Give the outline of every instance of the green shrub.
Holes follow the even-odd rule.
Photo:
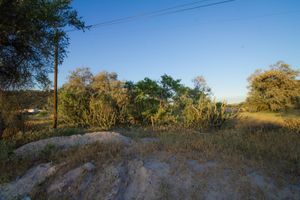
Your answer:
[[[63,87],[59,92],[59,117],[64,123],[79,126],[84,127],[88,125],[89,107],[89,95],[90,97],[88,90],[78,90],[75,88]]]
[[[105,96],[103,95],[96,98],[92,98],[90,102],[90,108],[89,106],[90,112],[89,121],[89,125],[95,126],[100,128],[103,129],[107,130],[111,128],[116,124],[118,115],[115,107],[114,102],[109,96]]]
[[[146,78],[136,83],[130,82],[125,83],[117,79],[117,74],[113,73],[102,72],[94,76],[86,69],[78,69],[70,75],[69,81],[61,88],[59,94],[59,115],[64,123],[84,127],[97,127],[106,130],[119,125],[147,126],[152,124],[152,127],[181,127],[183,126],[202,130],[210,128],[220,128],[225,122],[225,121],[234,117],[236,112],[227,111],[227,105],[223,103],[218,103],[210,100],[208,88],[202,76],[197,78],[194,88],[185,87],[180,83],[180,79],[176,80],[167,75],[163,75],[161,81],[156,81]]]
[[[291,68],[291,66],[281,61],[280,61],[273,65],[271,65],[271,70],[257,70],[248,78],[249,84],[249,94],[246,100],[246,107],[250,112],[267,111],[283,111],[287,109],[293,109],[297,107],[298,101],[300,97],[300,86],[298,78],[299,78],[299,71],[295,69]]]
[[[183,112],[184,120],[184,125],[191,128],[196,128],[201,130],[211,128],[221,128],[227,120],[231,119],[237,116],[237,113],[232,111],[226,110],[226,104],[224,103],[216,103],[215,101],[211,101],[209,98],[205,97],[200,97],[197,103],[193,103],[192,99],[185,99],[186,105]]]
[[[166,125],[173,124],[173,125],[178,123],[178,117],[173,114],[172,111],[172,107],[170,106],[164,106],[166,107],[160,106],[158,109],[157,113],[153,116],[153,124],[151,124],[157,126],[162,125]]]

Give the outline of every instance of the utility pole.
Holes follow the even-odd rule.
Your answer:
[[[59,35],[57,30],[56,32],[55,39],[54,43],[55,42],[54,59],[54,101],[53,124],[53,128],[56,129],[57,127],[57,109],[58,105],[57,90],[57,83],[58,65],[58,59],[59,41]]]

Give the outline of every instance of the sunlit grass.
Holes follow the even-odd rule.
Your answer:
[[[128,156],[138,154],[142,156],[162,152],[166,152],[172,155],[180,154],[194,159],[213,160],[219,159],[249,161],[254,162],[267,167],[271,166],[282,172],[296,177],[300,177],[300,141],[299,126],[300,122],[299,118],[286,117],[279,114],[271,113],[242,113],[242,116],[238,118],[235,122],[226,128],[203,133],[198,131],[184,129],[176,127],[172,128],[155,130],[150,127],[130,128],[121,128],[114,130],[137,141],[136,145],[130,149]],[[13,138],[15,143],[1,142],[1,157],[2,171],[4,176],[0,177],[0,182],[4,182],[10,180],[23,172],[29,167],[36,163],[48,161],[62,162],[64,160],[70,160],[70,165],[83,161],[93,160],[98,151],[105,152],[104,148],[112,149],[110,147],[98,145],[74,149],[62,154],[54,148],[49,147],[42,152],[40,158],[36,160],[25,158],[16,158],[13,153],[13,149],[23,144],[37,140],[55,136],[67,136],[77,134],[83,134],[87,132],[97,131],[97,128],[89,129],[82,129],[62,126],[55,130],[50,128],[50,121],[42,120],[33,124],[39,127],[25,133],[18,134]],[[138,141],[140,138],[151,137],[157,138],[160,140],[144,144]],[[44,126],[47,121],[48,125]]]
[[[251,122],[264,123],[274,123],[272,124],[280,125],[284,123],[284,117],[279,113],[263,112],[253,113],[247,112],[243,112],[245,113],[241,113],[240,116],[242,120],[247,120]]]
[[[292,110],[294,111],[282,112],[276,112],[278,113],[272,112],[258,112],[252,113],[248,112],[244,112],[240,114],[241,119],[246,119],[255,121],[260,122],[274,123],[275,124],[282,125],[286,119],[300,119],[300,111],[298,110]]]

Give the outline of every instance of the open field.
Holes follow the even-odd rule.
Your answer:
[[[300,111],[296,110],[298,111],[277,113],[267,112],[259,112],[255,113],[245,112],[240,115],[243,118],[248,118],[248,120],[252,120],[258,122],[262,122],[274,124],[283,125],[284,121],[284,120],[293,119],[300,119]]]
[[[19,156],[13,153],[13,149],[7,145],[1,144],[1,182],[4,187],[6,183],[11,182],[10,188],[21,183],[13,182],[18,177],[27,178],[29,169],[33,170],[35,166],[39,166],[44,163],[52,163],[51,166],[57,166],[55,171],[30,189],[30,195],[35,200],[40,198],[37,194],[45,193],[45,198],[72,198],[68,192],[59,193],[64,188],[69,187],[73,190],[72,194],[83,199],[88,199],[99,195],[129,199],[134,196],[151,199],[151,195],[143,196],[145,192],[149,194],[153,193],[163,199],[193,199],[197,198],[201,199],[218,198],[225,194],[226,199],[237,199],[245,197],[279,199],[283,198],[298,199],[300,194],[299,180],[300,176],[300,134],[287,129],[284,125],[285,121],[292,117],[266,113],[242,113],[236,122],[230,122],[226,128],[205,133],[184,129],[177,128],[165,130],[160,128],[156,129],[150,128],[119,128],[114,130],[131,139],[132,143],[128,146],[121,143],[111,145],[98,143],[82,146],[75,146],[64,150],[52,144],[46,145],[37,156]],[[28,133],[27,139],[21,141],[18,145],[45,138],[62,135],[67,136],[96,131],[98,129],[82,129],[63,127],[54,132],[41,129]],[[58,177],[68,177],[73,173],[79,173],[70,178],[70,182],[66,182]],[[58,184],[62,188],[54,188],[51,194],[46,190],[54,187],[53,184]],[[80,171],[86,165],[93,165],[92,169]],[[45,127],[45,118],[39,122],[35,122],[36,127],[41,123]],[[99,190],[95,188],[100,182],[105,187]],[[156,185],[149,185],[148,180],[153,181]],[[89,188],[82,188],[84,184],[89,184]],[[189,193],[183,194],[183,190]]]

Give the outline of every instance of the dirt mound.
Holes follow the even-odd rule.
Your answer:
[[[73,146],[80,146],[90,144],[97,142],[104,143],[123,143],[126,145],[130,145],[131,141],[129,138],[123,136],[118,133],[112,132],[96,132],[94,133],[88,133],[83,135],[63,136],[50,138],[41,140],[34,142],[29,143],[15,150],[15,154],[19,156],[32,155],[38,154],[41,150],[42,150],[48,145],[52,145],[56,147],[64,149],[69,148]]]

